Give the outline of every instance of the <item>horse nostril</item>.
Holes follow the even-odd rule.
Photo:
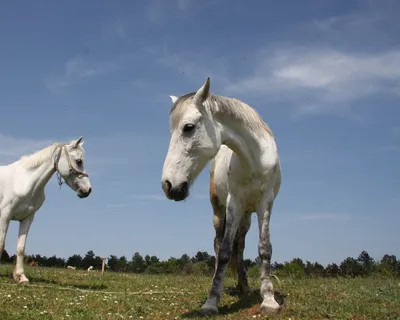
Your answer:
[[[181,188],[181,192],[185,194],[187,193],[189,185],[188,186],[188,182],[184,182],[183,184],[182,182]]]
[[[172,187],[172,185],[170,181],[168,180],[166,180],[162,182],[162,188],[165,193],[169,193],[171,191]]]
[[[91,192],[92,190],[91,186],[88,190],[88,196]]]

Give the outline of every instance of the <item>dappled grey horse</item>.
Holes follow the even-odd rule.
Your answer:
[[[207,300],[202,307],[203,314],[218,314],[217,305],[222,293],[225,271],[234,251],[233,262],[237,264],[239,276],[239,287],[244,291],[248,290],[247,281],[243,263],[244,240],[250,225],[251,213],[256,212],[258,217],[259,231],[259,256],[261,260],[261,284],[260,293],[263,299],[260,309],[260,313],[276,313],[280,307],[274,297],[273,286],[270,276],[270,264],[272,252],[269,225],[272,208],[281,184],[281,172],[277,146],[272,132],[254,109],[239,100],[210,94],[210,78],[198,91],[179,97],[171,96],[173,104],[170,114],[171,138],[162,173],[162,187],[168,199],[180,201],[188,197],[190,187],[209,161],[213,159],[210,176],[210,195],[214,214],[216,266],[212,283]]]

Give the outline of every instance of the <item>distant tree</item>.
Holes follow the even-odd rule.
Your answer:
[[[209,259],[210,255],[206,252],[202,252],[198,251],[194,257],[193,256],[192,261],[193,263],[200,262],[205,262]]]
[[[107,263],[109,269],[113,271],[118,271],[118,261],[119,261],[118,257],[114,255],[110,255],[110,257],[106,260],[108,260]]]
[[[86,269],[93,265],[93,268],[96,264],[95,254],[93,250],[89,250],[85,255],[82,261],[82,267]]]
[[[333,264],[327,264],[329,265],[325,268],[324,275],[326,277],[338,277],[340,273],[340,271],[339,266],[335,263],[331,263]]]
[[[375,264],[374,260],[366,251],[362,251],[357,259],[361,266],[362,270],[362,275],[370,275],[373,271]]]
[[[78,268],[82,268],[83,262],[82,256],[78,254],[74,254],[67,259],[66,264],[68,266],[72,266]]]
[[[271,264],[271,270],[275,271],[276,270],[282,269],[284,266],[284,264],[276,262],[275,262]],[[259,263],[255,262],[255,264],[259,265]]]
[[[185,254],[183,254],[179,260],[180,267],[182,268],[186,265],[191,262],[189,255]]]
[[[340,273],[342,276],[353,277],[362,276],[363,274],[363,270],[361,264],[359,264],[358,260],[355,259],[351,257],[347,257],[340,265]]]
[[[126,256],[121,256],[118,260],[117,267],[117,271],[122,272],[126,272],[128,269],[128,264],[129,266]]]
[[[59,258],[54,255],[47,259],[47,266],[49,267],[53,267],[60,268],[64,267],[65,263],[65,260],[63,258]]]
[[[154,256],[152,256],[146,255],[144,259],[145,261],[146,267],[152,264],[155,264],[159,262],[160,261],[158,257]]]
[[[301,258],[295,258],[290,262],[293,263],[297,264],[304,270],[305,268],[305,264]]]
[[[381,260],[380,263],[379,268],[379,272],[386,275],[393,276],[399,276],[400,274],[400,261],[397,261],[397,259],[395,255],[391,255],[385,254]]]
[[[130,263],[131,267],[130,269],[134,272],[136,273],[140,273],[144,272],[147,266],[146,267],[146,263],[142,256],[141,256],[139,252],[136,252],[133,256]]]
[[[303,265],[297,262],[297,260],[291,261],[292,262],[288,262],[284,263],[284,267],[283,268],[276,271],[277,276],[278,275],[285,276],[296,278],[301,278],[305,276],[306,276],[305,270]]]
[[[310,261],[306,261],[305,267],[305,271],[307,275],[312,276],[323,276],[324,274],[324,267],[320,264],[318,262],[312,263]]]
[[[12,262],[11,258],[6,250],[4,248],[2,255],[1,253],[0,262],[6,263],[10,263]]]
[[[207,266],[208,266],[209,270],[214,270],[215,268],[216,261],[216,257],[213,255],[209,255],[209,256],[206,262]],[[245,266],[246,268],[246,260],[244,260]]]

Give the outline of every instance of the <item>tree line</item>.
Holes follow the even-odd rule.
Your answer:
[[[366,276],[377,274],[389,277],[400,277],[400,262],[395,255],[385,254],[380,261],[374,260],[366,251],[362,251],[357,258],[348,257],[339,264],[333,263],[329,264],[325,267],[317,262],[304,261],[298,257],[284,263],[274,262],[271,266],[273,273],[279,276],[302,277],[351,277]],[[180,258],[172,257],[162,262],[158,257],[147,255],[143,257],[138,251],[128,260],[126,256],[118,257],[114,255],[110,255],[107,259],[106,267],[108,271],[156,274],[184,274],[213,275],[215,264],[215,256],[199,251],[192,257],[184,253]],[[95,269],[101,269],[102,261],[101,257],[96,255],[93,250],[89,250],[84,256],[77,254],[72,255],[66,259],[54,256],[49,257],[38,255],[25,255],[25,263],[28,264],[34,262],[40,266],[47,267],[64,268],[67,266],[72,266],[78,269],[86,269],[92,265]],[[260,260],[257,256],[256,260],[245,259],[245,266],[250,277],[255,276],[259,276],[259,270]],[[15,255],[10,256],[5,249],[2,255],[0,261],[4,263],[15,263],[16,259]]]

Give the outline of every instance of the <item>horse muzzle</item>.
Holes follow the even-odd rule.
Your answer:
[[[166,196],[169,200],[180,201],[184,200],[188,197],[189,193],[189,185],[187,181],[184,182],[176,186],[172,186],[171,182],[168,180],[164,180],[162,183],[162,188]]]
[[[77,195],[80,198],[85,198],[89,196],[92,190],[91,186],[86,192],[81,190],[81,189],[78,190]]]

